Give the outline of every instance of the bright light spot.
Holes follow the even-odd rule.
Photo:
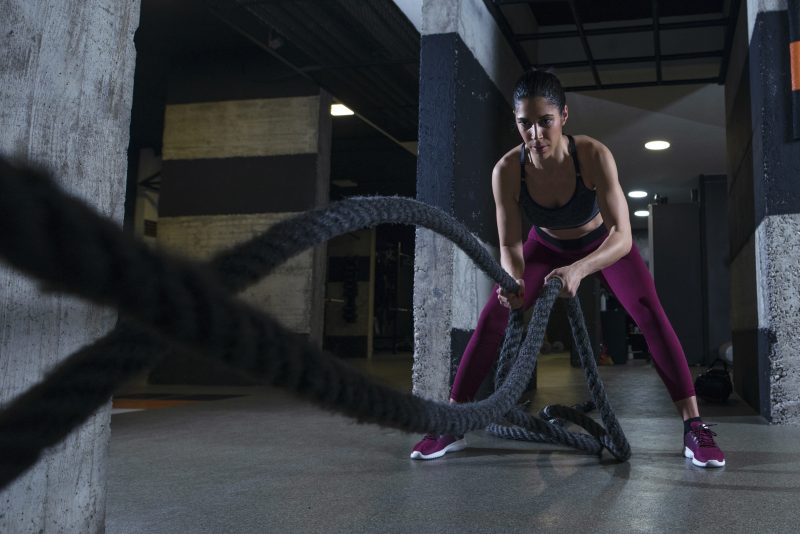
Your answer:
[[[648,142],[644,145],[646,149],[653,150],[664,150],[670,147],[670,143],[666,141],[660,140],[654,140]]]
[[[331,116],[347,116],[354,115],[354,112],[343,104],[331,104]]]
[[[647,210],[638,210],[634,212],[634,215],[638,217],[648,217],[649,215],[649,211]]]
[[[643,198],[647,196],[647,194],[645,191],[635,190],[634,191],[630,191],[628,194],[629,197],[634,198]]]

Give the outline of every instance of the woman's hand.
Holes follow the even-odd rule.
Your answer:
[[[581,281],[584,276],[580,268],[575,265],[570,265],[555,269],[546,276],[544,280],[546,284],[550,279],[555,277],[561,279],[563,286],[559,295],[562,297],[575,297]]]
[[[524,305],[524,297],[525,287],[524,280],[520,279],[515,280],[520,287],[518,293],[509,293],[505,291],[500,287],[497,288],[498,299],[501,305],[512,310],[518,309]]]

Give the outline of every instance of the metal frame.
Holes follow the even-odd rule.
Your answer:
[[[579,38],[586,57],[584,60],[548,64],[547,67],[562,68],[590,67],[595,83],[591,85],[566,87],[570,91],[588,91],[592,90],[672,85],[724,83],[741,0],[730,0],[726,17],[665,23],[660,20],[659,0],[651,0],[652,24],[625,25],[616,27],[585,29],[575,0],[558,0],[569,5],[576,30],[550,31],[519,34],[514,33],[500,6],[527,3],[535,17],[535,4],[552,3],[555,0],[484,0],[484,4],[494,18],[521,65],[526,70],[534,66],[521,44],[526,41],[563,38]],[[661,32],[667,30],[716,27],[725,27],[725,40],[723,49],[719,50],[673,54],[663,54],[661,50]],[[654,55],[611,58],[594,58],[588,40],[589,36],[653,32]],[[720,57],[720,71],[717,77],[693,78],[666,81],[663,77],[663,64],[672,61]],[[624,83],[603,83],[596,68],[600,65],[631,64],[631,63],[655,62],[655,79]]]

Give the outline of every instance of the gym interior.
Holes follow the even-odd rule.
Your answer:
[[[731,388],[698,394],[700,411],[726,452],[727,466],[699,469],[681,455],[681,423],[637,326],[598,278],[585,278],[577,296],[606,394],[632,450],[627,461],[554,444],[500,439],[481,429],[468,432],[469,448],[433,461],[414,461],[408,455],[421,433],[356,419],[218,360],[174,344],[118,385],[111,396],[1,489],[1,532],[215,533],[226,532],[710,532],[796,531],[800,463],[800,131],[800,3],[793,0],[620,1],[540,0],[9,0],[0,4],[3,37],[0,156],[45,170],[59,186],[156,253],[208,266],[220,254],[302,214],[361,196],[414,197],[453,216],[492,257],[500,255],[491,177],[496,160],[520,142],[512,111],[513,82],[531,67],[550,67],[567,89],[568,133],[591,135],[612,150],[628,205],[633,241],[646,262],[695,378],[716,369]],[[462,354],[495,283],[460,247],[432,230],[407,224],[383,224],[352,230],[301,252],[237,293],[240,300],[278,322],[292,346],[310,346],[388,388],[445,404]],[[53,290],[3,259],[0,263],[0,402],[6,411],[77,351],[106,335],[127,318],[125,312]],[[531,415],[548,405],[586,406],[590,395],[564,299],[556,299],[523,399]],[[0,231],[24,235],[25,217]],[[496,385],[487,378],[479,398],[491,397]],[[667,149],[645,149],[650,141],[667,141]]]

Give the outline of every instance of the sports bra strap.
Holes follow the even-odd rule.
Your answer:
[[[580,180],[581,176],[580,164],[577,155],[577,151],[574,139],[572,135],[567,135],[569,143],[569,151],[573,161],[577,178]]]

